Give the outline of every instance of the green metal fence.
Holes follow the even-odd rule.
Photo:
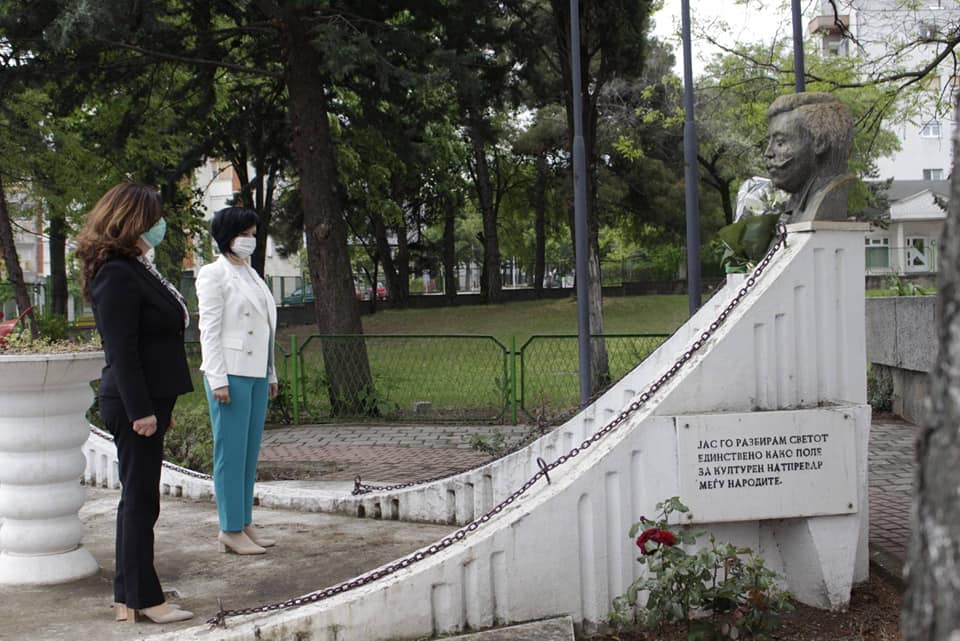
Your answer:
[[[363,381],[364,351],[373,385],[360,400],[365,414],[388,420],[454,420],[501,421],[509,405],[510,378],[506,347],[492,336],[452,335],[312,335],[300,342],[292,336],[289,353],[295,355],[285,367],[293,396],[292,401],[295,422],[324,420],[334,414],[350,413],[351,407],[339,406],[340,412],[334,412],[337,401],[330,376],[346,377],[346,387],[357,389]]]
[[[530,417],[549,417],[575,409],[579,402],[579,352],[577,335],[532,335],[518,350],[519,361],[518,406]],[[600,381],[596,392],[619,380],[652,353],[668,336],[661,334],[607,334],[592,336],[591,350],[595,353],[605,346],[607,356],[608,376],[605,381]]]
[[[493,336],[459,335],[311,335],[302,340],[292,335],[289,344],[276,346],[284,406],[294,424],[328,420],[333,416],[395,421],[430,421],[517,422],[522,418],[550,417],[577,408],[579,394],[577,335],[539,335],[528,338],[518,350],[513,337],[507,347]],[[602,337],[608,357],[609,383],[619,379],[655,350],[667,335],[637,334],[595,336],[598,346]],[[355,389],[363,377],[363,362],[368,363],[372,387],[364,389],[358,406],[336,402],[337,383],[329,378],[339,376],[348,388]]]

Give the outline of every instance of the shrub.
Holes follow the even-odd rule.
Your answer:
[[[206,404],[178,404],[174,409],[174,427],[168,430],[165,436],[166,459],[175,464],[195,471],[211,474],[213,465],[213,436]]]
[[[709,537],[710,546],[689,553],[683,546],[693,546],[703,533],[681,528],[672,529],[668,524],[670,514],[689,512],[676,496],[656,505],[660,512],[656,521],[643,518],[630,529],[630,536],[636,539],[641,552],[639,560],[650,572],[630,585],[625,594],[614,598],[610,621],[620,627],[640,626],[659,630],[668,625],[684,626],[689,641],[711,641],[723,639],[754,639],[758,641],[769,639],[768,634],[778,626],[780,613],[792,607],[788,594],[777,587],[778,575],[764,566],[764,560],[747,548],[739,548],[727,543],[717,543],[713,535]],[[645,606],[637,606],[640,592],[648,593]]]
[[[890,368],[882,365],[870,364],[867,371],[867,399],[874,412],[887,412],[892,411],[893,397],[893,380],[892,373]]]

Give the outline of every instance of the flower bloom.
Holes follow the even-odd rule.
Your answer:
[[[673,546],[676,542],[676,538],[671,532],[655,528],[650,528],[641,533],[636,542],[643,555],[649,555],[656,551],[659,547],[652,550],[647,549],[646,544],[649,540],[662,545]]]

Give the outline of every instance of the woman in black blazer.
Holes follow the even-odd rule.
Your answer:
[[[77,254],[83,264],[83,286],[92,303],[96,325],[102,339],[106,363],[99,386],[100,411],[105,427],[113,434],[119,458],[119,474],[122,485],[116,525],[116,569],[114,587],[116,621],[135,621],[138,613],[159,624],[190,619],[193,614],[166,603],[154,566],[154,525],[160,512],[160,484],[164,434],[172,422],[172,412],[177,396],[193,390],[184,350],[184,330],[190,319],[181,294],[160,275],[144,255],[162,240],[165,228],[158,192],[142,185],[123,183],[110,189],[92,209],[78,238]]]

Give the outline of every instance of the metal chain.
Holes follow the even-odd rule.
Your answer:
[[[161,466],[188,476],[204,480],[211,480],[212,476],[171,463],[167,461],[163,461]],[[91,433],[105,440],[113,441],[114,439],[110,433],[94,426],[90,426]]]
[[[542,436],[544,432],[540,429],[534,429],[501,454],[492,457],[475,465],[461,469],[453,473],[446,473],[433,477],[389,485],[377,485],[363,483],[360,474],[355,477],[352,495],[357,496],[375,492],[384,492],[397,490],[442,480],[451,476],[470,472],[485,466],[492,462],[506,457],[522,449]]]
[[[786,226],[782,223],[777,225],[773,244],[728,305],[664,374],[654,382],[635,400],[606,425],[567,453],[548,463],[538,458],[539,470],[520,487],[485,514],[426,548],[417,551],[399,560],[345,582],[302,596],[279,602],[247,608],[224,610],[218,599],[219,613],[206,621],[212,627],[225,627],[227,618],[269,612],[318,602],[371,583],[392,574],[441,551],[460,541],[499,514],[524,494],[543,477],[550,483],[549,473],[586,450],[620,425],[643,406],[690,361],[724,322],[755,285],[758,277],[764,272],[775,254],[788,244]]]

